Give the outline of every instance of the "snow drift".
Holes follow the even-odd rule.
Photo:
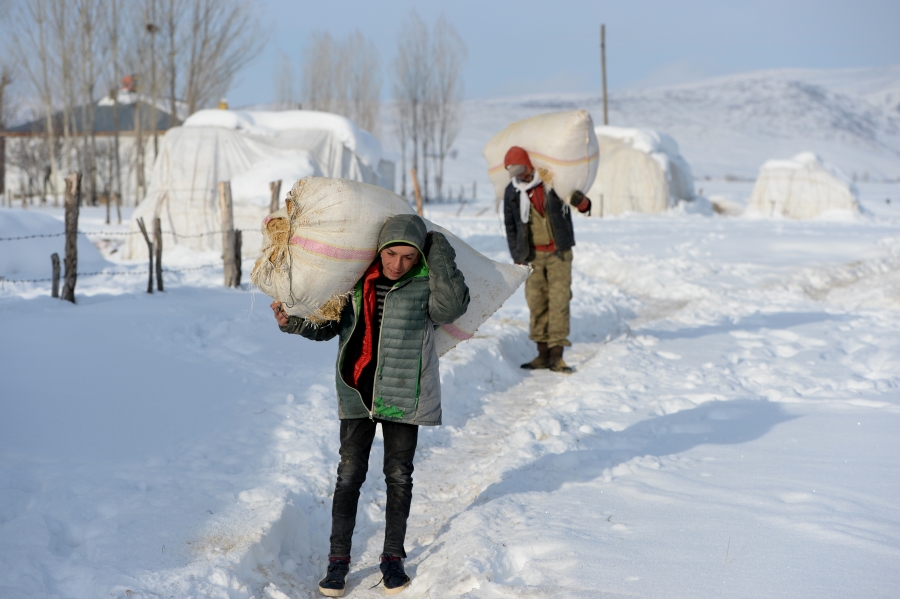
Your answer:
[[[0,253],[0,277],[11,280],[30,279],[49,279],[52,273],[51,262],[51,254],[58,253],[61,263],[62,277],[65,273],[65,235],[59,235],[65,231],[65,224],[54,217],[33,211],[7,210],[0,210],[0,238],[27,238],[4,242],[4,247]],[[96,246],[83,234],[79,234],[77,242],[78,262],[78,271],[83,272],[99,271],[111,265],[102,256]]]
[[[762,165],[748,205],[748,213],[769,216],[777,215],[800,219],[811,218],[831,210],[859,213],[857,190],[850,180],[834,167],[828,164],[813,152],[803,152],[788,160],[770,160]]]
[[[596,179],[587,194],[593,201],[592,216],[604,216],[632,212],[659,213],[677,204],[679,200],[691,200],[695,197],[691,167],[680,154],[677,142],[670,135],[654,130],[603,126],[595,129],[600,151],[600,158]]]
[[[231,181],[235,228],[247,230],[244,240],[245,253],[255,253],[262,241],[257,233],[259,221],[268,214],[270,201],[269,182],[280,179],[285,184],[308,175],[346,178],[393,189],[394,163],[384,159],[381,144],[373,135],[358,128],[352,121],[337,115],[313,111],[255,112],[220,110],[202,110],[191,116],[182,126],[169,130],[163,138],[159,155],[155,163],[146,197],[134,212],[130,230],[138,231],[136,219],[143,217],[147,222],[159,216],[163,222],[163,230],[194,237],[165,237],[165,247],[183,245],[200,250],[220,250],[220,235],[199,235],[222,230],[217,185],[221,181]],[[146,245],[140,235],[131,235],[123,254],[127,260],[146,257]]]

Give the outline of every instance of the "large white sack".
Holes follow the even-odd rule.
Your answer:
[[[340,304],[376,257],[377,241],[384,223],[392,216],[414,212],[406,200],[384,188],[349,180],[306,176],[295,183],[286,201],[286,207],[264,218],[262,229],[264,240],[261,256],[254,267],[250,280],[273,299],[283,303],[288,314],[321,320],[335,317]],[[528,277],[530,267],[495,262],[482,255],[450,232],[425,219],[427,229],[442,232],[455,250],[457,266],[463,273],[470,291],[471,300],[466,313],[453,323],[440,326],[436,338],[437,353],[441,356],[461,341],[471,338],[477,330]]]
[[[561,199],[568,201],[576,190],[587,193],[596,176],[599,159],[599,146],[591,116],[585,109],[544,114],[512,123],[488,142],[483,151],[497,200],[501,200],[510,180],[504,165],[504,158],[510,147],[519,146],[526,150],[533,164],[546,184],[554,189]]]

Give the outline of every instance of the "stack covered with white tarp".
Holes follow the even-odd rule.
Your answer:
[[[233,201],[234,227],[244,231],[244,255],[255,255],[262,242],[258,224],[270,211],[269,181],[283,180],[282,199],[291,182],[308,175],[350,179],[393,189],[394,163],[384,158],[379,140],[342,116],[314,111],[253,112],[222,110],[202,110],[189,117],[183,126],[170,129],[163,138],[145,198],[133,213],[131,231],[139,231],[136,220],[142,217],[149,227],[155,217],[161,218],[163,232],[173,232],[179,236],[164,235],[164,249],[182,246],[200,250],[221,250],[221,235],[209,234],[223,229],[217,188],[219,182],[230,181]],[[131,235],[123,250],[125,259],[146,258],[146,245],[141,235]]]
[[[591,212],[592,216],[605,216],[631,212],[658,213],[676,205],[681,200],[691,200],[695,198],[692,171],[686,160],[681,156],[677,142],[671,136],[658,131],[643,129],[602,126],[595,129],[600,151],[600,159],[596,179],[587,194],[593,203]]]
[[[811,218],[828,211],[859,212],[858,196],[856,188],[846,176],[812,152],[803,152],[788,160],[768,160],[761,168],[747,208],[748,214],[758,214],[768,216],[781,216],[800,219]]]

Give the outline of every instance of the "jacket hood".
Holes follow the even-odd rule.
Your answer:
[[[392,217],[386,222],[381,231],[378,241],[378,252],[392,244],[404,244],[414,246],[421,254],[425,245],[427,230],[423,219],[416,214],[404,214]]]

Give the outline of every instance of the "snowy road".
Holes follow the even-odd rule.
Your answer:
[[[900,472],[900,215],[885,211],[848,222],[786,222],[676,215],[579,221],[573,308],[573,375],[525,374],[517,365],[531,356],[521,291],[470,340],[442,360],[445,426],[422,430],[407,548],[413,583],[402,597],[891,597],[900,585]],[[175,280],[165,295],[144,296],[141,282],[114,294],[109,280],[85,281],[78,307],[3,290],[0,313],[4,344],[0,381],[0,597],[312,597],[324,567],[337,442],[332,382],[334,343],[316,344],[277,332],[263,296],[218,289],[220,273],[205,277]],[[377,441],[360,509],[348,597],[381,597],[377,561],[382,539],[384,492]],[[506,248],[494,212],[453,206],[427,214],[491,257],[504,258]]]

